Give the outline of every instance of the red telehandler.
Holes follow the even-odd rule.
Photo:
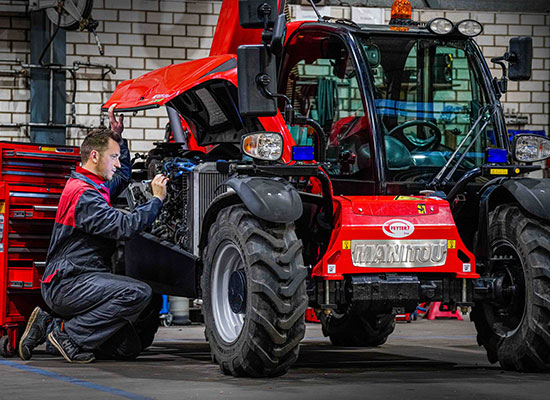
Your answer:
[[[319,16],[317,21],[286,22],[282,0],[224,0],[210,57],[160,69],[120,84],[104,108],[116,103],[118,112],[133,112],[166,106],[173,142],[157,143],[145,158],[128,193],[130,208],[150,196],[141,181],[160,171],[170,176],[169,198],[152,230],[125,244],[125,273],[149,282],[157,292],[202,299],[202,312],[213,359],[227,375],[276,376],[286,373],[298,357],[299,344],[305,333],[304,311],[313,306],[321,320],[324,334],[337,346],[379,346],[394,329],[394,315],[413,311],[420,302],[440,302],[454,309],[472,307],[471,317],[490,360],[515,371],[547,370],[550,366],[550,206],[550,181],[524,176],[539,167],[535,162],[550,157],[550,141],[542,136],[518,135],[510,143],[499,98],[506,90],[506,81],[530,78],[532,50],[531,38],[512,38],[508,53],[493,60],[503,67],[503,77],[494,79],[474,38],[484,28],[474,20],[452,21],[441,17],[422,23],[412,20],[409,1],[395,0],[390,25],[358,25],[352,21]]]

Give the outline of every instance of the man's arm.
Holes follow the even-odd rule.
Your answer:
[[[116,198],[127,186],[130,181],[131,177],[131,167],[130,152],[128,146],[127,140],[123,138],[120,148],[121,153],[119,159],[121,167],[117,169],[111,180],[106,182],[105,186],[109,188],[111,199]]]
[[[109,205],[97,190],[90,189],[85,191],[80,197],[75,208],[75,227],[90,234],[97,235],[117,240],[126,240],[136,235],[154,222],[158,215],[162,206],[162,200],[156,197],[154,197],[146,203],[138,207],[131,213],[127,214]]]
[[[159,213],[167,193],[167,185],[168,179],[164,176],[159,174],[151,182],[154,197],[146,203],[138,207],[131,213],[127,214],[108,205],[108,204],[98,191],[91,189],[84,192],[80,197],[75,208],[75,227],[88,233],[110,238],[116,240],[126,240],[137,234],[153,223]]]
[[[130,181],[131,177],[131,165],[130,154],[127,140],[123,138],[120,148],[121,153],[119,159],[121,166],[115,173],[113,177],[110,181],[106,182],[105,186],[109,188],[111,199],[116,198],[126,187]],[[118,120],[115,118],[114,111],[116,104],[112,104],[108,111],[108,116],[111,130],[118,134],[122,137],[122,133],[124,129],[124,115],[120,113]]]

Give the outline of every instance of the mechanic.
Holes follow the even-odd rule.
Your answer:
[[[128,277],[112,274],[110,265],[117,241],[131,238],[151,224],[158,215],[166,195],[167,178],[159,174],[151,181],[153,196],[151,200],[129,213],[111,207],[110,198],[121,191],[129,181],[131,169],[127,141],[120,139],[123,128],[123,116],[115,120],[113,104],[108,113],[112,130],[104,128],[94,129],[84,140],[81,146],[82,167],[78,167],[67,182],[61,196],[48,253],[41,289],[44,300],[53,312],[55,317],[37,307],[31,315],[18,348],[20,357],[24,360],[31,359],[34,348],[48,340],[47,349],[50,343],[70,363],[92,363],[96,357],[118,359],[132,359],[137,357],[142,349],[138,333],[134,324],[151,299],[153,291],[147,284]]]

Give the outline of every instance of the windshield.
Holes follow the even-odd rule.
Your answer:
[[[495,145],[491,115],[493,111],[480,85],[480,79],[469,54],[468,41],[401,37],[359,36],[366,64],[370,68],[376,109],[384,136],[384,142],[388,180],[396,182],[403,181],[430,182],[445,165],[453,153],[459,149],[453,161],[461,159],[459,165],[454,168],[454,175],[449,177],[454,182],[467,171],[484,164],[486,149]]]

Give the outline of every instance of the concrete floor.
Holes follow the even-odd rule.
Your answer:
[[[202,326],[161,328],[154,345],[135,362],[117,362],[103,361],[88,365],[73,365],[45,354],[39,348],[32,360],[25,362],[18,359],[0,359],[0,400],[27,399],[114,399],[119,398],[140,399],[286,399],[400,399],[468,399],[550,399],[550,374],[525,374],[503,371],[498,367],[487,362],[484,350],[477,346],[473,324],[468,321],[444,320],[433,321],[421,320],[411,323],[398,323],[396,330],[384,346],[372,349],[335,348],[322,335],[319,325],[309,324],[298,361],[288,374],[280,378],[270,379],[249,379],[228,377],[221,374],[217,366],[211,363],[208,346],[204,339]]]

